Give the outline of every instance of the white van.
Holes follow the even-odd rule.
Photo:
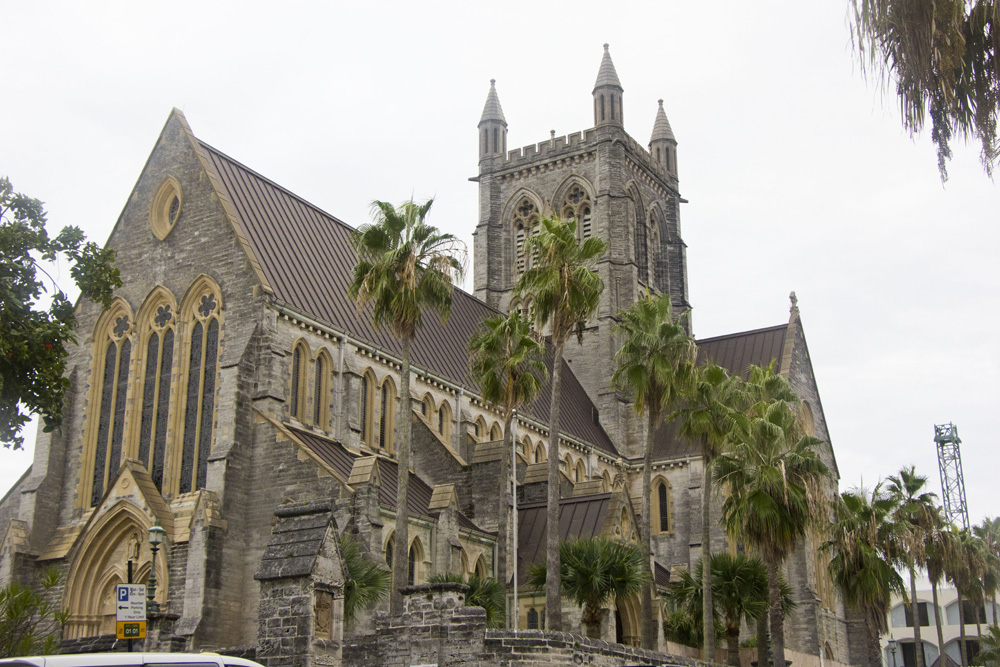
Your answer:
[[[109,653],[71,654],[0,659],[0,667],[222,667],[263,667],[258,663],[250,660],[211,653],[162,653],[117,652]]]

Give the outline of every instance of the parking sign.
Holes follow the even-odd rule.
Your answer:
[[[116,589],[116,637],[123,639],[140,639],[146,636],[146,586],[142,584],[119,584]]]

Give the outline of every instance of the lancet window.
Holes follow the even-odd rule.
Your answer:
[[[103,495],[110,477],[114,475],[120,465],[124,437],[126,404],[132,344],[131,338],[132,328],[131,315],[123,308],[119,307],[108,314],[98,325],[101,329],[99,361],[95,375],[96,394],[99,398],[91,486],[90,506],[96,505]]]
[[[170,303],[161,303],[153,308],[144,308],[148,316],[144,317],[144,329],[148,331],[145,341],[144,361],[139,369],[142,374],[141,412],[138,443],[138,457],[148,470],[157,489],[163,490],[169,420],[170,390],[174,359],[175,329],[175,313]]]
[[[524,246],[528,238],[538,233],[540,222],[539,210],[533,201],[525,196],[515,208],[512,221],[512,226],[514,231],[515,251],[515,276],[518,276],[531,266],[532,257],[526,257]]]
[[[378,447],[387,451],[391,451],[394,443],[395,413],[396,390],[391,379],[386,377],[381,387],[380,396],[380,413]]]
[[[329,384],[331,363],[325,352],[321,351],[315,361],[313,389],[313,409],[312,416],[313,424],[326,431],[329,421],[329,407],[330,395]]]
[[[565,196],[560,209],[560,217],[564,219],[577,219],[577,237],[581,242],[592,236],[592,202],[588,193],[579,184],[575,184],[570,187]]]
[[[361,376],[359,403],[359,418],[362,442],[369,445],[373,444],[374,406],[374,390],[376,385],[374,377],[369,370]]]
[[[189,314],[193,320],[188,350],[185,401],[179,492],[184,493],[205,487],[207,475],[207,463],[212,441],[218,359],[221,306],[215,293],[209,290],[199,291],[191,305]]]

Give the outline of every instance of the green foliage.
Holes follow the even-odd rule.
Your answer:
[[[665,613],[663,620],[663,632],[666,640],[681,645],[699,649],[703,647],[703,638],[702,621],[700,611],[696,614],[687,609],[677,609]],[[716,638],[720,640],[724,633],[721,624],[716,624]]]
[[[748,398],[740,378],[730,376],[725,368],[710,362],[696,368],[696,373],[684,394],[682,406],[667,418],[680,419],[679,434],[693,441],[702,443],[704,455],[711,460],[718,454],[732,426],[733,416],[742,409]]]
[[[542,359],[544,350],[540,338],[532,331],[531,324],[515,310],[506,316],[498,315],[487,319],[469,341],[470,361],[470,375],[480,388],[483,399],[487,402],[502,407],[506,417],[511,411],[531,402],[541,389],[542,383],[548,374]]]
[[[63,258],[70,262],[70,274],[83,296],[108,307],[114,288],[122,286],[118,271],[114,266],[114,251],[85,241],[82,231],[75,227],[66,227],[52,239],[45,229],[46,215],[41,201],[13,191],[9,178],[0,178],[0,443],[16,449],[23,446],[22,428],[34,414],[41,415],[46,433],[60,426],[64,392],[69,382],[64,376],[67,344],[75,343],[76,319],[73,304],[41,264]]]
[[[42,590],[41,594],[37,593],[30,587],[14,581],[0,590],[0,658],[37,655],[46,655],[54,652],[57,647],[61,628],[68,618],[68,611],[53,608],[44,594],[60,584],[60,576],[56,570],[50,569],[40,577],[39,584]]]
[[[583,609],[582,622],[588,625],[600,624],[601,619],[601,609],[613,600],[636,593],[646,582],[641,551],[636,546],[605,538],[587,538],[560,542],[561,590]],[[528,585],[536,589],[543,589],[546,579],[546,567],[543,563],[531,566]]]
[[[486,624],[488,628],[500,628],[504,627],[506,595],[503,585],[493,577],[480,577],[475,574],[470,574],[466,577],[456,573],[432,575],[429,579],[429,583],[461,583],[467,585],[470,589],[465,600],[465,606],[482,607],[486,612]]]
[[[355,619],[359,612],[376,604],[384,598],[389,590],[392,574],[375,559],[363,553],[359,544],[352,536],[345,532],[340,539],[340,550],[347,576],[344,589],[344,622],[348,623]]]
[[[740,648],[757,648],[757,635],[753,635],[745,639],[739,643]]]
[[[374,222],[360,227],[352,236],[358,258],[348,295],[358,303],[359,312],[371,306],[374,326],[390,328],[399,339],[411,340],[422,325],[422,312],[428,308],[437,311],[445,321],[450,311],[453,284],[464,274],[465,246],[452,235],[440,232],[425,220],[433,202],[432,198],[421,204],[410,201],[396,207],[384,201],[372,202]]]
[[[946,163],[951,157],[950,141],[954,134],[976,138],[981,144],[981,159],[987,174],[991,174],[1000,156],[1000,146],[997,139],[997,120],[1000,113],[1000,3],[996,0],[850,0],[853,16],[852,35],[864,68],[872,69],[883,81],[890,78],[895,81],[905,130],[921,131],[927,115],[931,118],[932,139],[937,147],[939,169],[943,181],[947,178]]]
[[[592,236],[581,244],[576,240],[576,221],[554,218],[542,218],[540,231],[525,241],[524,254],[536,257],[533,265],[522,274],[515,287],[514,298],[518,300],[531,298],[531,309],[540,330],[550,324],[554,345],[561,346],[574,332],[581,343],[586,322],[596,310],[604,287],[603,282],[592,268],[605,252],[607,244],[601,239]]]
[[[994,624],[987,627],[981,639],[981,646],[980,651],[972,662],[977,665],[982,665],[986,667],[996,667],[1000,666],[1000,626]]]

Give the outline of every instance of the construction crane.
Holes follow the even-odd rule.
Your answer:
[[[939,469],[941,481],[944,516],[947,521],[966,529],[970,527],[961,459],[960,448],[961,441],[957,433],[957,427],[951,423],[934,426],[935,432],[934,440],[937,446]]]

